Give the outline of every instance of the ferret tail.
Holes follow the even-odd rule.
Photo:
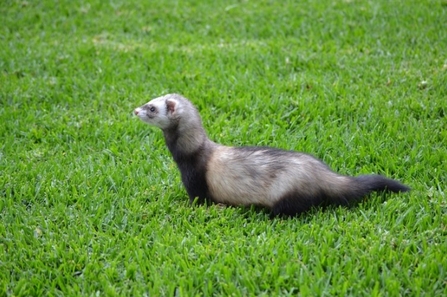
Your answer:
[[[409,187],[395,180],[387,178],[383,176],[379,175],[363,175],[356,177],[351,177],[350,181],[342,191],[338,193],[334,193],[328,197],[331,204],[342,205],[347,205],[356,202],[360,200],[365,196],[373,192],[392,192],[396,193],[401,192],[406,192],[410,190]]]
[[[397,193],[400,192],[406,192],[410,190],[409,187],[395,180],[391,179],[378,175],[360,175],[362,176],[355,177],[354,180],[365,189],[370,192],[375,191],[385,191]]]
[[[337,205],[346,206],[354,204],[372,192],[379,192],[383,191],[394,192],[405,192],[410,190],[409,187],[397,181],[378,175],[364,175],[356,177],[349,177],[345,176],[337,181],[333,179],[331,183],[325,184],[324,189],[318,194],[313,194],[302,192],[294,193],[285,196],[273,206],[271,214],[272,217],[279,215],[290,216],[295,216],[307,211],[316,206],[322,206]]]

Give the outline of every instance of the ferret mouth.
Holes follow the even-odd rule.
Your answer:
[[[142,109],[141,108],[137,108],[132,112],[137,116],[141,116]]]
[[[139,108],[136,108],[133,113],[137,117],[142,121],[147,123],[151,123],[151,119],[147,113],[143,110]]]
[[[149,118],[145,111],[144,110],[140,108],[137,108],[133,111],[134,115],[135,115],[141,119],[144,120]]]

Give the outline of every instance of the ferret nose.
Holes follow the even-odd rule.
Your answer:
[[[138,115],[139,113],[138,109],[135,109],[134,112],[135,115]]]

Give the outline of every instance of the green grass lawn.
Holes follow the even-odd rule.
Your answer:
[[[447,45],[447,2],[443,0],[401,1],[310,0],[298,1],[123,1],[20,1],[3,0],[0,7],[0,296],[119,296],[276,296],[439,296],[447,294]],[[161,132],[144,124],[131,114],[133,109],[157,96],[174,92],[183,94],[197,105],[211,140],[228,145],[265,145],[308,152],[322,159],[338,172],[351,175],[378,173],[397,179],[413,187],[410,193],[395,195],[374,194],[354,209],[332,208],[291,219],[269,219],[268,214],[254,209],[190,206],[178,171],[164,143]]]

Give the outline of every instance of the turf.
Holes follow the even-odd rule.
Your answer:
[[[7,1],[0,4],[0,243],[0,296],[67,296],[71,295],[138,296],[260,296],[264,295],[337,296],[439,296],[447,294],[447,207],[445,189],[447,182],[447,29],[447,4],[444,0],[376,1],[178,1]],[[133,109],[154,97],[171,92],[182,93],[198,106],[210,138],[226,145],[266,145],[312,153],[340,173],[352,175],[378,173],[397,179],[412,187],[411,193],[398,195],[373,194],[356,208],[331,208],[324,211],[316,210],[295,219],[270,219],[265,211],[217,206],[190,206],[177,169],[165,147],[161,132],[142,123],[131,114]]]

